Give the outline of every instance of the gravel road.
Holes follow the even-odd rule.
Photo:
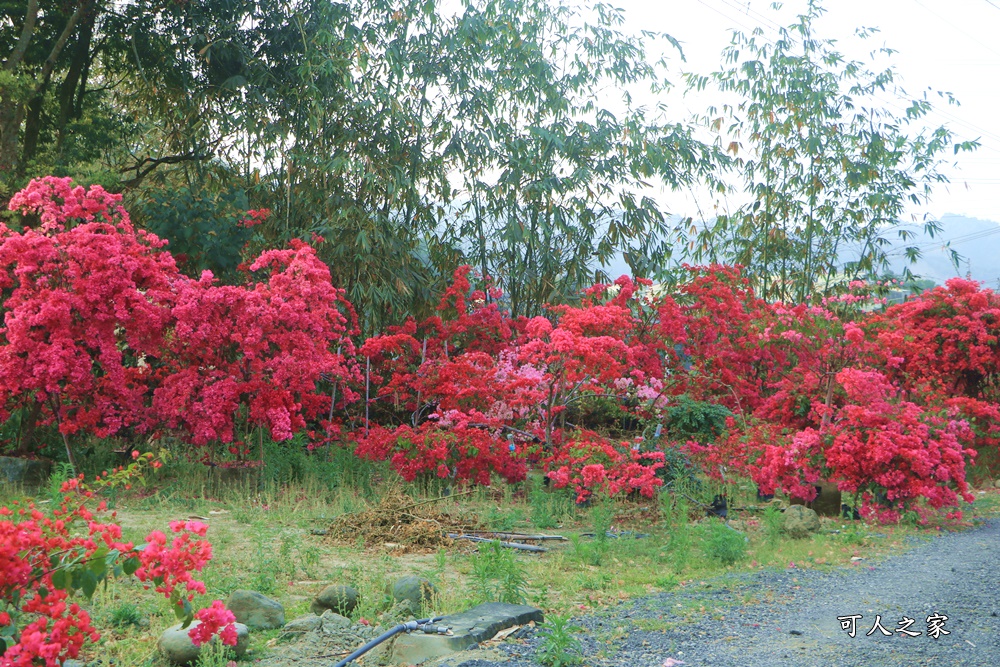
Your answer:
[[[585,664],[595,667],[662,667],[669,657],[688,666],[760,667],[925,666],[1000,667],[1000,520],[994,519],[966,532],[940,534],[902,554],[874,563],[863,561],[857,566],[830,571],[791,569],[711,582],[692,591],[684,589],[639,599],[600,613],[573,620],[585,630],[578,635],[584,647]],[[510,657],[504,662],[452,659],[450,667],[525,667],[539,664],[533,659],[538,638],[504,642],[499,649]],[[705,604],[707,615],[671,629],[664,629],[678,606],[693,602]],[[928,635],[928,616],[947,616],[937,639]],[[860,615],[853,638],[841,626],[840,616]],[[921,635],[908,637],[897,631],[904,616],[915,621],[905,629]],[[872,629],[878,614],[890,637]],[[746,595],[769,601],[741,605]]]

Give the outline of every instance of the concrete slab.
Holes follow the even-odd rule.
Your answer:
[[[389,662],[398,664],[417,665],[430,659],[448,655],[467,649],[492,638],[502,630],[531,622],[542,623],[544,619],[541,610],[530,606],[499,603],[487,603],[458,614],[448,616],[435,624],[438,628],[447,627],[451,629],[451,635],[429,634],[419,631],[399,636],[395,641],[389,653]]]

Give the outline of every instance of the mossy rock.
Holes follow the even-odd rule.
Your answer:
[[[408,601],[414,610],[419,610],[425,605],[429,604],[437,592],[436,588],[427,578],[410,575],[397,580],[390,588],[391,595],[396,602]]]
[[[802,505],[792,505],[785,510],[784,515],[784,530],[790,536],[797,539],[802,539],[819,530],[820,526],[820,521],[816,512]]]
[[[326,610],[331,610],[346,617],[358,606],[359,594],[355,588],[345,585],[334,584],[326,587],[319,593],[313,601],[310,608],[313,613],[320,615]]]

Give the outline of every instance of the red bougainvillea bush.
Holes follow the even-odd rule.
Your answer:
[[[202,622],[189,631],[194,644],[200,645],[218,634],[224,644],[235,645],[237,640],[234,615],[219,601],[195,613],[192,604],[196,594],[205,594],[205,585],[193,577],[212,559],[211,545],[203,539],[208,526],[196,521],[170,523],[170,535],[155,530],[147,536],[145,546],[123,541],[121,527],[112,521],[104,522],[98,516],[106,511],[103,501],[92,507],[95,492],[76,477],[63,484],[60,506],[44,509],[31,503],[0,507],[0,667],[58,666],[68,659],[78,657],[85,644],[100,639],[89,615],[72,597],[78,593],[89,599],[102,581],[111,576],[133,576],[170,600],[178,618],[189,622],[195,618]],[[137,462],[112,474],[113,483],[129,483],[153,457],[136,453]],[[109,485],[108,479],[97,480],[93,488]]]

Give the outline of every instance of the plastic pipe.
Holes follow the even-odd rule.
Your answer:
[[[405,622],[395,626],[378,637],[370,641],[336,664],[334,667],[345,667],[356,659],[360,657],[380,644],[390,639],[401,632],[410,632],[417,629],[422,625],[435,622],[444,618],[444,615],[435,617]]]

